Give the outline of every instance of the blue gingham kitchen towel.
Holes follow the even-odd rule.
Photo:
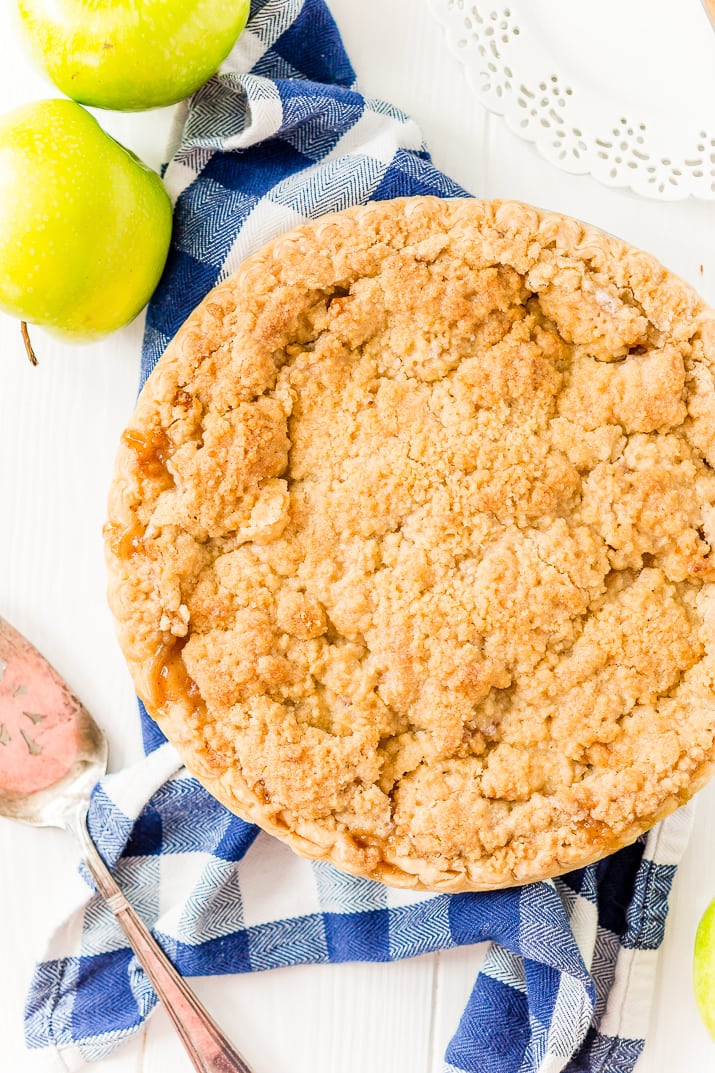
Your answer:
[[[688,835],[689,813],[683,809],[637,843],[598,864],[556,880],[501,892],[448,896],[397,891],[294,856],[289,849],[221,808],[185,770],[144,712],[146,758],[135,768],[105,779],[93,796],[90,831],[127,894],[185,975],[249,972],[303,962],[388,961],[484,940],[493,942],[445,1057],[448,1073],[630,1073],[644,1045],[658,947],[662,942],[671,880]],[[149,309],[142,370],[145,379],[174,332],[207,291],[268,239],[303,220],[359,202],[408,194],[468,195],[433,167],[416,124],[387,103],[362,97],[334,24],[322,0],[253,0],[249,25],[220,74],[198,93],[181,115],[182,135],[165,177],[176,203],[174,240],[166,273]],[[44,961],[37,967],[26,1008],[26,1035],[30,1047],[52,1049],[67,1069],[104,1055],[140,1028],[157,999],[103,902],[84,891],[75,913],[54,935]]]

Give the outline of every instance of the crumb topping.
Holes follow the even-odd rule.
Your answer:
[[[631,840],[695,791],[711,771],[715,756],[714,634],[715,610],[715,320],[694,292],[647,255],[569,219],[516,204],[417,198],[374,204],[317,221],[277,240],[214,290],[184,326],[149,380],[121,445],[106,531],[111,603],[138,691],[190,767],[223,802],[305,852],[391,883],[453,890],[500,886],[555,874],[597,858]]]

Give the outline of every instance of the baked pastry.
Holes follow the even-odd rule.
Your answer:
[[[211,292],[179,331],[144,388],[119,450],[106,531],[110,602],[138,693],[191,770],[222,803],[308,855],[389,884],[447,891],[494,888],[535,880],[585,865],[632,840],[691,796],[707,780],[715,761],[715,316],[691,289],[646,254],[577,221],[520,204],[422,197],[377,203],[324,217],[274,241]]]

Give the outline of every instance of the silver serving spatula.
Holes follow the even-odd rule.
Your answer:
[[[107,740],[91,716],[55,670],[21,634],[0,617],[0,815],[38,826],[52,826],[66,829],[78,838],[88,867],[100,894],[112,911],[172,1021],[198,1073],[251,1073],[250,1069],[183,980],[122,893],[91,839],[86,821],[88,803],[92,788],[107,769]]]

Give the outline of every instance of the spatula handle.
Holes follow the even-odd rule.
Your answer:
[[[72,826],[81,843],[87,865],[96,883],[99,892],[114,915],[169,1015],[196,1070],[200,1073],[252,1073],[250,1068],[216,1024],[169,960],[123,894],[100,855],[87,829],[86,816],[82,814]]]

